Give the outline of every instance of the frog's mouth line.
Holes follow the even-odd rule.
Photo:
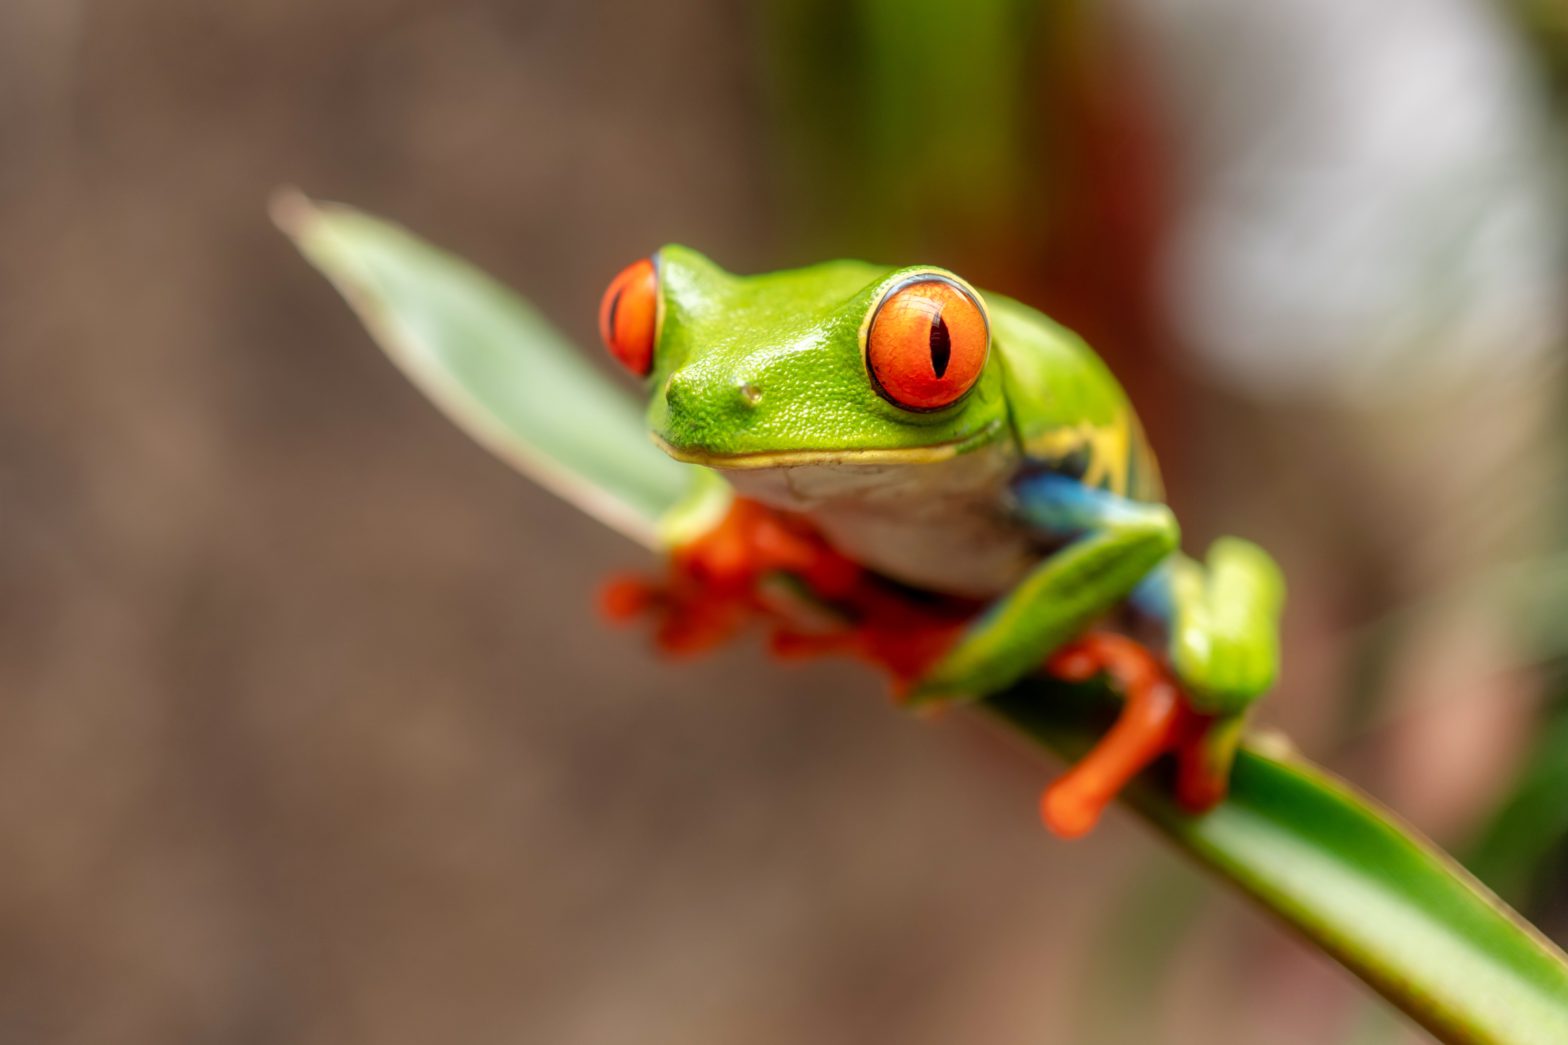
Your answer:
[[[676,447],[657,434],[650,434],[654,444],[675,460],[725,470],[742,470],[795,467],[828,464],[861,465],[932,464],[950,460],[990,442],[1000,428],[1000,422],[991,422],[977,432],[955,440],[920,447],[822,450],[764,451],[732,454],[712,453],[698,449]]]

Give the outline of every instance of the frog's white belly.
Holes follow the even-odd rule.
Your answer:
[[[727,471],[726,477],[741,495],[808,516],[836,548],[857,561],[896,580],[922,589],[981,598],[997,595],[1013,587],[1041,557],[1041,546],[1008,510],[1008,486],[1016,459],[1010,446],[1001,443],[942,462],[923,464],[832,463]]]

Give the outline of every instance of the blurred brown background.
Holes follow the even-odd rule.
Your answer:
[[[1039,830],[1032,800],[1050,768],[959,715],[934,728],[891,711],[876,680],[839,665],[775,671],[750,647],[681,667],[655,662],[639,637],[602,629],[591,608],[596,584],[642,557],[485,455],[420,399],[265,219],[267,195],[286,182],[396,218],[517,286],[589,348],[599,289],[620,266],[666,240],[691,242],[738,271],[778,267],[803,251],[785,191],[756,13],[719,2],[8,0],[0,12],[0,1043],[1066,1042],[1098,983],[1134,991],[1129,1008],[1160,1007],[1170,1040],[1324,1041],[1368,1019],[1347,977],[1226,896],[1205,888],[1123,817],[1070,847]],[[1101,943],[1123,930],[1128,892],[1205,915],[1149,996]],[[1049,257],[1008,271],[1052,272]],[[1245,998],[1226,987],[1250,968]]]

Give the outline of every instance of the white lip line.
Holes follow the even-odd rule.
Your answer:
[[[993,421],[977,432],[964,438],[924,447],[824,450],[765,451],[741,454],[717,455],[681,450],[654,433],[650,433],[653,442],[676,460],[721,469],[741,470],[829,463],[935,463],[956,457],[964,448],[981,444],[1000,428],[1000,422]]]

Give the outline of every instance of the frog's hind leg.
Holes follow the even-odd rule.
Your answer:
[[[1129,637],[1106,633],[1092,633],[1060,649],[1046,664],[1050,674],[1068,681],[1084,681],[1102,673],[1109,675],[1124,695],[1124,707],[1113,726],[1092,749],[1042,794],[1040,808],[1045,825],[1058,836],[1072,838],[1085,834],[1096,824],[1104,808],[1132,778],[1159,756],[1179,744],[1188,732],[1191,715],[1172,679],[1157,658]]]

